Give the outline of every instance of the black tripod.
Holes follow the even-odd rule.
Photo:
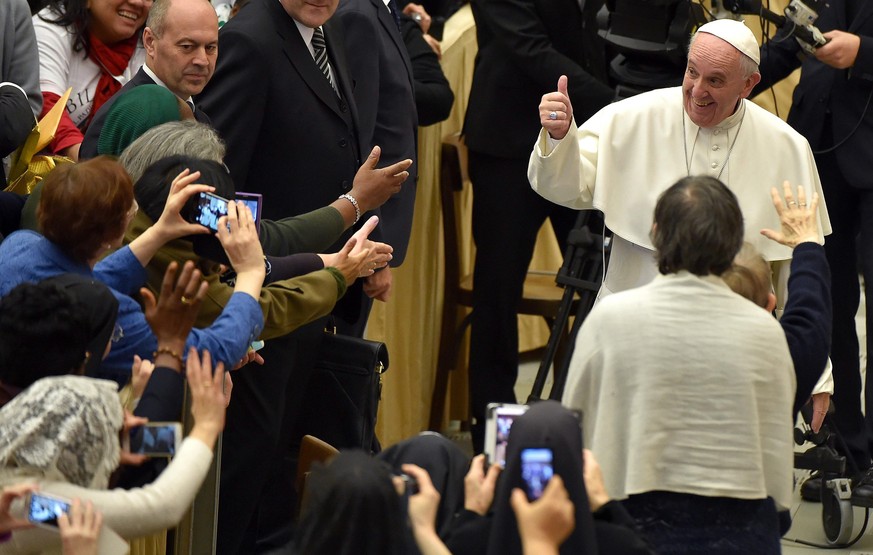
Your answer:
[[[589,231],[591,227],[603,229],[601,214],[591,211],[582,211],[579,215],[573,228],[568,235],[563,264],[556,277],[557,284],[564,287],[564,292],[558,312],[554,320],[544,356],[540,364],[531,393],[527,400],[528,404],[541,400],[542,392],[550,369],[560,349],[564,352],[554,369],[554,379],[549,398],[560,401],[566,381],[573,345],[579,329],[592,307],[602,282],[603,272],[609,252],[609,237]],[[570,332],[565,336],[564,331],[570,316],[575,308],[575,319]]]

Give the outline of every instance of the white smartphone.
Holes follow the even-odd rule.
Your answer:
[[[528,405],[508,404],[501,404],[493,403],[488,405],[486,412],[485,437],[484,449],[488,465],[496,463],[505,468],[506,449],[512,424],[515,418],[525,413],[528,409]]]
[[[133,454],[140,454],[152,457],[173,457],[179,449],[182,437],[182,428],[180,422],[150,422],[142,426],[131,429],[129,434],[124,437],[124,449]]]
[[[71,500],[53,495],[37,492],[30,492],[27,497],[25,503],[27,520],[37,526],[45,528],[57,530],[58,526],[58,517],[68,512],[71,505]]]

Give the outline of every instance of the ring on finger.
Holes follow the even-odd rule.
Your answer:
[[[552,120],[557,120],[557,113],[558,112],[552,111],[548,114],[549,119]]]
[[[792,200],[787,203],[789,207],[790,206],[796,206],[798,204],[797,202]]]
[[[182,295],[180,300],[183,305],[189,305],[192,303],[192,299],[184,295]]]

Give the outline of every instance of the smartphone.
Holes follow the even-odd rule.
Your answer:
[[[540,498],[553,474],[553,451],[549,448],[530,448],[521,450],[521,474],[524,481],[527,495],[529,500],[533,501]]]
[[[71,501],[68,499],[38,492],[31,492],[27,497],[25,505],[27,516],[27,520],[35,525],[56,530],[58,526],[58,518],[60,515],[68,512],[71,506]]]
[[[204,226],[216,233],[218,229],[218,219],[227,214],[228,201],[222,197],[209,192],[202,192],[194,197],[195,201],[187,219],[192,223],[196,223]]]
[[[124,448],[133,454],[140,454],[152,457],[173,457],[179,449],[182,437],[182,428],[180,422],[151,422],[140,427],[132,428],[124,440]]]
[[[235,195],[235,200],[245,203],[251,211],[253,215],[257,231],[260,232],[260,224],[262,204],[263,199],[262,194],[241,192],[237,192]]]
[[[525,413],[528,409],[527,405],[493,403],[488,405],[486,412],[485,437],[484,451],[489,465],[496,463],[505,469],[506,449],[512,424],[515,418]]]

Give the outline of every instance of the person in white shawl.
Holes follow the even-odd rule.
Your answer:
[[[730,290],[720,276],[730,267],[743,242],[743,220],[735,195],[714,177],[685,177],[662,194],[656,206],[652,238],[660,274],[649,284],[603,298],[593,309],[580,329],[562,404],[583,412],[584,438],[604,469],[606,491],[614,498],[622,500],[657,553],[697,553],[716,552],[779,553],[780,529],[776,510],[790,507],[793,482],[792,406],[796,384],[793,364],[781,326],[770,314]]]

